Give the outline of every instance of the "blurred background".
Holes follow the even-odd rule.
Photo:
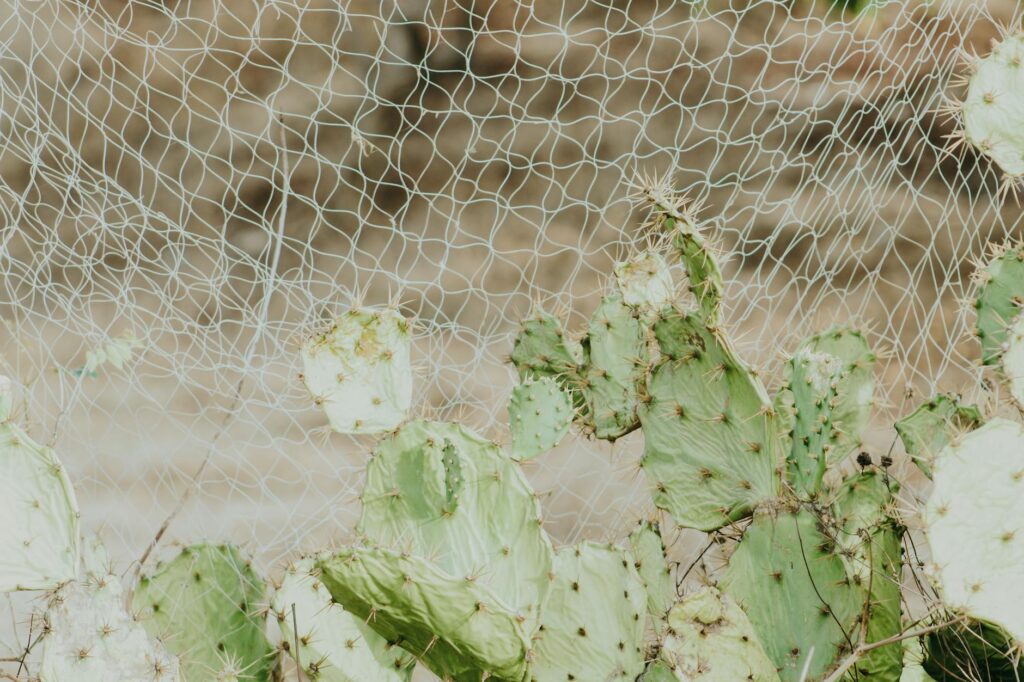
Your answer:
[[[869,3],[813,1],[535,0],[1,0],[0,28],[0,360],[16,386],[19,422],[56,449],[75,484],[85,530],[100,533],[120,563],[136,560],[189,488],[196,490],[167,531],[166,542],[237,541],[272,575],[299,552],[346,541],[358,516],[362,473],[373,439],[334,436],[298,379],[298,343],[312,329],[350,305],[396,302],[416,324],[416,415],[457,420],[506,442],[505,405],[515,374],[506,361],[519,321],[538,304],[581,325],[607,288],[612,264],[643,243],[643,210],[630,199],[630,184],[640,172],[664,176],[703,207],[700,216],[723,255],[728,280],[727,327],[741,352],[773,383],[782,360],[802,336],[837,321],[864,325],[886,357],[879,363],[880,402],[869,452],[885,455],[893,441],[892,420],[937,389],[984,398],[961,301],[970,291],[968,276],[989,242],[1020,234],[1020,205],[999,196],[1000,172],[970,151],[946,154],[956,123],[941,108],[963,92],[952,81],[962,49],[986,53],[991,40],[1020,18],[1016,0]],[[651,510],[635,435],[613,445],[577,438],[527,466],[555,541],[616,540]],[[675,549],[681,562],[697,555],[684,536]]]

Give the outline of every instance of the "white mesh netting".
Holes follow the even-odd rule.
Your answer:
[[[627,0],[544,2],[529,0],[224,0],[197,2],[4,0],[0,25],[0,288],[3,322],[0,358],[18,388],[19,420],[57,449],[77,489],[85,530],[100,531],[119,560],[137,559],[187,490],[208,452],[211,460],[165,540],[234,540],[270,570],[295,552],[349,539],[370,440],[327,435],[324,418],[297,379],[299,338],[352,303],[399,301],[416,328],[416,413],[458,420],[505,441],[505,404],[515,373],[505,360],[518,324],[536,302],[584,321],[606,286],[613,262],[639,240],[643,211],[631,202],[629,184],[639,171],[671,176],[680,190],[703,203],[702,218],[727,257],[727,320],[742,353],[770,377],[801,335],[839,319],[868,324],[876,342],[893,350],[878,374],[888,402],[878,419],[883,428],[915,396],[969,386],[977,353],[959,305],[974,256],[1019,229],[1020,206],[998,197],[999,173],[986,159],[943,155],[955,123],[936,113],[949,95],[959,49],[988,50],[988,40],[1016,18],[1017,2],[898,2],[846,14],[823,2]],[[615,445],[577,440],[527,468],[542,497],[548,529],[558,541],[619,538],[648,508],[647,483],[636,467],[637,437]],[[137,339],[124,366],[95,362],[97,350],[125,350]],[[880,429],[873,448],[888,448],[892,429]]]

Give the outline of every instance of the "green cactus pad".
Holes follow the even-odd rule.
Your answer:
[[[669,267],[662,255],[654,251],[643,251],[633,255],[628,260],[614,265],[614,275],[624,303],[640,308],[658,310],[672,302],[674,295],[674,286]]]
[[[388,308],[377,309],[361,308],[351,310],[338,317],[327,331],[313,335],[302,346],[303,380],[315,403],[324,410],[332,429],[340,433],[376,433],[391,430],[406,419],[412,396],[412,374],[410,360],[411,335],[408,323],[398,311]]]
[[[644,583],[647,599],[647,610],[653,621],[657,632],[663,629],[665,617],[677,598],[676,586],[665,553],[665,548],[658,524],[643,520],[629,536],[630,546],[634,559],[636,568]]]
[[[586,360],[584,349],[578,344],[572,342],[567,336],[559,319],[551,314],[540,312],[535,317],[525,320],[514,344],[511,359],[519,372],[521,379],[546,376],[563,378],[575,376],[579,366],[585,364]]]
[[[985,682],[1014,682],[1024,678],[1024,659],[1018,660],[1016,653],[1018,647],[1006,633],[993,625],[977,621],[968,621],[963,623],[956,623],[927,634],[925,642],[924,671],[937,682],[963,682],[967,680],[981,680]]]
[[[52,589],[77,576],[80,549],[79,514],[74,492],[65,470],[52,450],[36,443],[18,426],[8,419],[0,424],[0,520],[0,591]]]
[[[922,471],[930,477],[934,459],[944,447],[964,434],[975,429],[983,423],[980,411],[974,405],[963,405],[956,396],[944,394],[935,397],[920,406],[912,413],[896,422],[895,427],[908,454]]]
[[[977,316],[976,331],[982,350],[982,363],[988,365],[997,364],[1010,337],[1010,326],[1019,314],[1024,303],[1024,247],[1016,245],[1004,247],[976,276],[981,282],[980,292],[974,304]]]
[[[759,503],[775,497],[779,489],[779,456],[774,415],[761,382],[733,353],[720,334],[707,328],[699,315],[682,315],[669,310],[655,326],[655,334],[664,358],[649,377],[647,402],[640,407],[639,414],[645,437],[645,452],[642,464],[655,489],[654,504],[668,511],[679,525],[710,531],[750,514]]]
[[[924,513],[925,530],[932,552],[931,572],[945,604],[950,608],[1004,628],[1015,641],[1024,643],[1024,586],[1018,570],[1024,563],[1024,430],[1019,424],[1003,419],[995,419],[963,436],[961,440],[946,447],[937,457],[933,470],[933,488]]]
[[[229,546],[195,545],[185,549],[174,559],[159,566],[152,576],[142,578],[133,596],[132,607],[151,636],[162,638],[169,650],[180,657],[185,680],[208,680],[233,674],[239,681],[264,682],[270,679],[275,662],[274,652],[265,634],[266,585],[236,548]]]
[[[589,420],[593,425],[595,436],[612,441],[634,429],[638,424],[636,412],[648,366],[647,355],[646,327],[636,318],[634,310],[623,303],[621,298],[615,296],[605,298],[590,319],[588,337],[589,359],[582,383],[589,407]]]
[[[548,586],[553,554],[551,544],[541,525],[539,504],[518,466],[493,443],[456,424],[417,421],[409,422],[379,444],[368,467],[359,532],[372,542],[429,560],[448,575],[458,579],[471,579],[491,590],[507,609],[521,616],[528,625],[534,623]]]
[[[815,354],[827,354],[839,359],[841,366],[840,375],[836,382],[834,401],[829,420],[833,426],[832,445],[827,454],[827,466],[843,460],[862,444],[862,434],[869,421],[874,399],[874,367],[877,357],[860,331],[842,327],[834,327],[810,337],[801,344],[800,350]]]
[[[532,682],[561,682],[565,680],[633,680],[644,671],[643,641],[645,625],[646,596],[642,580],[634,567],[632,554],[614,547],[585,542],[577,546],[561,548],[556,555],[553,584],[543,611],[541,628],[536,635],[530,670]]]
[[[104,572],[98,575],[90,574],[86,580],[65,583],[52,596],[45,616],[47,633],[43,641],[43,651],[39,672],[40,682],[103,682],[120,681],[145,682],[176,682],[180,679],[178,659],[168,653],[162,643],[151,638],[144,629],[125,609],[122,585],[117,577]]]
[[[712,587],[708,587],[687,596],[672,608],[668,616],[669,634],[662,643],[661,656],[675,672],[677,679],[710,682],[734,682],[744,680],[755,682],[779,682],[779,677],[774,664],[767,656],[746,614],[732,598]]]
[[[893,497],[899,486],[884,474],[874,470],[866,470],[845,481],[833,508],[837,527],[834,539],[850,580],[859,589],[867,621],[864,642],[869,644],[893,637],[901,632],[902,527],[892,518]],[[902,668],[902,649],[898,641],[872,650],[859,659],[854,668],[857,675],[872,679],[896,679]]]
[[[719,584],[721,590],[735,599],[747,614],[765,650],[785,682],[798,682],[806,664],[809,679],[818,679],[839,659],[842,653],[851,651],[857,635],[856,626],[863,605],[858,591],[849,580],[843,563],[831,539],[822,533],[815,515],[805,509],[794,513],[759,514],[746,530]]]
[[[424,559],[384,549],[350,548],[317,563],[322,581],[334,599],[355,616],[364,620],[385,640],[395,642],[418,658],[437,675],[465,682],[496,678],[516,682],[526,682],[531,629],[479,580],[475,581],[443,572],[434,564]]]
[[[687,273],[690,290],[698,304],[701,317],[711,326],[717,325],[720,319],[723,279],[717,260],[694,221],[693,216],[681,208],[682,201],[665,188],[653,188],[648,197],[654,205],[657,222],[671,237],[673,245]]]
[[[1024,174],[1024,94],[1024,69],[1020,68],[1024,60],[1024,34],[1019,33],[1008,37],[993,48],[990,54],[974,63],[966,97],[961,106],[961,113],[965,138],[972,146],[995,162],[1008,177],[1019,178]]]
[[[271,606],[282,636],[279,648],[286,650],[300,663],[308,679],[318,682],[362,682],[369,680],[384,682],[401,682],[410,680],[415,661],[411,654],[385,640],[366,624],[363,619],[355,616],[333,601],[330,593],[321,581],[313,558],[305,558],[288,567],[281,585],[275,591]]]
[[[511,451],[514,458],[523,461],[531,459],[554,448],[568,432],[573,421],[574,413],[571,396],[551,377],[542,377],[536,380],[527,379],[512,391],[508,409],[512,442]]]
[[[789,444],[788,467],[788,479],[796,493],[805,499],[819,494],[831,451],[835,448],[839,433],[832,423],[833,410],[838,401],[837,391],[842,370],[842,361],[830,354],[811,351],[807,348],[800,348],[788,364],[788,381],[780,391],[780,396],[788,393],[788,397],[776,401],[776,407],[784,403],[788,412],[780,412],[780,418],[791,425],[791,430],[786,439]]]

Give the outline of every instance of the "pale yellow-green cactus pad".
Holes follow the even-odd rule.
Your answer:
[[[53,451],[34,442],[21,428],[9,420],[0,423],[0,520],[0,591],[51,589],[77,576],[79,553],[79,515],[74,492],[66,473]]]
[[[336,601],[365,621],[384,637],[398,642],[443,679],[468,680],[500,679],[515,682],[528,682],[527,663],[531,632],[520,617],[508,610],[500,599],[479,582],[447,574],[425,559],[380,548],[348,548],[318,563],[324,584]]]
[[[509,611],[520,616],[528,629],[534,626],[549,583],[553,552],[551,544],[541,525],[541,507],[520,468],[494,443],[457,424],[416,420],[407,423],[379,444],[367,469],[359,533],[374,544],[425,559],[454,579],[474,582],[493,591]]]
[[[934,487],[926,507],[924,517],[927,536],[932,552],[932,575],[947,606],[970,616],[1000,626],[1018,643],[1024,643],[1024,581],[1020,581],[1020,568],[1024,563],[1024,431],[1018,423],[997,418],[946,447],[937,458],[933,472]]]
[[[646,594],[643,582],[635,568],[633,554],[612,546],[586,542],[579,545],[561,548],[556,555],[552,585],[541,615],[541,627],[536,636],[530,672],[532,682],[561,682],[565,680],[633,680],[644,671],[643,639],[645,627]]]
[[[974,147],[994,161],[1008,175],[1015,178],[1024,175],[1024,33],[1008,37],[995,47],[990,54],[974,63],[967,95],[962,105],[962,117],[965,137]]]
[[[614,266],[614,275],[624,303],[628,305],[653,309],[658,309],[670,303],[674,296],[674,286],[667,262],[662,255],[654,251],[644,251],[634,255],[626,261],[618,263]]]
[[[711,587],[707,587],[684,598],[672,608],[668,615],[669,634],[662,642],[661,656],[679,680],[699,680],[703,682],[732,682],[742,680],[757,682],[778,682],[779,677],[774,664],[767,656],[746,614],[732,598]]]
[[[369,627],[363,619],[355,616],[333,601],[330,593],[321,581],[312,558],[305,558],[289,566],[281,584],[276,590],[271,605],[272,611],[281,632],[280,648],[288,650],[301,665],[307,677],[318,682],[361,682],[368,680],[383,682],[402,682],[410,679],[415,662],[411,654],[388,642]]]
[[[315,403],[323,409],[332,429],[340,433],[377,433],[391,430],[406,419],[412,396],[412,376],[410,354],[411,336],[408,322],[393,308],[353,309],[336,318],[329,330],[310,336],[302,346],[303,380]]]
[[[110,682],[115,680],[137,682],[176,682],[180,679],[178,659],[167,652],[161,642],[150,637],[142,626],[125,609],[122,585],[116,576],[91,574],[85,580],[66,583],[52,597],[46,615],[47,633],[43,641],[43,651],[39,673],[41,682]]]

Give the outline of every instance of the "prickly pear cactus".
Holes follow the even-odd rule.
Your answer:
[[[1021,526],[1024,515],[1024,430],[1019,424],[1003,419],[994,419],[945,448],[936,459],[933,471],[933,488],[924,513],[925,530],[932,552],[931,570],[944,602],[949,607],[1001,627],[1017,642],[1024,642],[1024,610],[1018,607],[1024,602],[1024,583],[1019,578],[1017,567],[1024,565],[1024,530]]]
[[[808,679],[819,679],[842,654],[853,649],[856,626],[863,604],[861,595],[848,576],[833,540],[821,528],[818,518],[811,511],[801,510],[796,512],[764,513],[757,515],[746,530],[719,583],[719,588],[736,600],[748,616],[761,643],[784,682],[798,682],[806,665]]]
[[[539,504],[519,468],[495,444],[456,424],[413,420],[379,444],[368,467],[359,533],[373,543],[424,558],[453,578],[472,581],[491,590],[508,610],[522,617],[527,625],[534,624],[549,583],[553,549],[541,526]]]
[[[960,107],[965,139],[982,153],[997,163],[1006,175],[1014,179],[1024,176],[1024,94],[1024,75],[1020,66],[1024,60],[1024,33],[1009,36],[994,47],[989,55],[973,62],[967,95]]]
[[[789,380],[780,392],[780,397],[787,392],[792,396],[776,401],[791,405],[792,413],[785,418],[791,429],[790,435],[789,478],[798,493],[812,497],[820,491],[823,476],[828,467],[844,459],[861,444],[862,433],[868,422],[873,401],[874,384],[873,371],[876,358],[862,333],[848,328],[836,327],[810,337],[801,344],[788,367]]]
[[[53,450],[36,443],[10,419],[11,396],[9,381],[0,393],[0,466],[0,557],[0,591],[51,589],[77,576],[80,547],[78,509],[73,488],[64,469]]]
[[[976,406],[962,404],[956,396],[944,394],[935,397],[918,407],[914,412],[895,423],[895,429],[900,437],[906,451],[925,475],[931,477],[931,469],[935,458],[944,447],[964,434],[980,426],[983,422],[980,412]]]
[[[1009,244],[998,249],[994,258],[974,275],[980,286],[980,291],[973,304],[977,315],[975,333],[981,345],[983,365],[994,365],[1000,360],[1011,336],[1011,325],[1020,313],[1024,302],[1024,246],[1017,244]]]
[[[644,671],[643,641],[645,624],[646,597],[642,579],[634,567],[632,554],[612,546],[585,542],[577,546],[561,548],[556,556],[552,586],[542,614],[542,625],[537,634],[530,669],[531,680],[538,682],[561,682],[565,680],[633,680]]]
[[[463,682],[493,679],[528,682],[527,663],[533,628],[528,628],[523,617],[510,610],[500,598],[478,580],[469,580],[463,575],[451,575],[427,559],[381,548],[347,548],[317,563],[322,581],[334,599],[355,616],[362,619],[386,640],[395,642],[420,660],[432,671],[443,678]]]
[[[814,497],[819,493],[831,450],[835,447],[838,431],[832,420],[832,411],[837,401],[838,382],[842,371],[841,361],[831,354],[814,352],[807,348],[800,348],[788,364],[788,381],[782,388],[775,405],[780,408],[780,415],[792,427],[785,440],[789,445],[788,478],[797,494],[804,498]]]
[[[647,610],[652,619],[656,631],[660,632],[663,628],[666,615],[677,599],[676,585],[667,560],[665,547],[658,524],[648,521],[642,521],[630,535],[630,546],[634,559],[636,568],[643,581],[647,597]]]
[[[334,603],[330,593],[321,581],[319,570],[314,568],[315,559],[306,557],[289,566],[280,585],[275,591],[271,607],[281,633],[279,648],[288,651],[302,668],[309,679],[319,682],[362,682],[369,680],[384,682],[401,682],[410,680],[415,661],[411,654],[384,639],[368,626],[364,620],[346,611],[340,604]]]
[[[669,633],[662,642],[661,657],[675,673],[676,679],[709,682],[733,682],[743,680],[755,682],[779,682],[779,677],[774,664],[767,656],[747,616],[731,597],[712,587],[708,587],[687,596],[672,608],[668,616]]]
[[[579,383],[588,402],[589,421],[596,437],[613,441],[638,426],[637,409],[647,370],[647,329],[636,316],[635,311],[615,295],[604,299],[591,317],[588,330],[589,362]]]
[[[508,407],[510,428],[512,438],[511,453],[514,458],[524,462],[554,448],[568,432],[573,422],[574,411],[570,395],[551,377],[542,377],[538,379],[528,379],[513,389]]]
[[[693,215],[685,208],[685,201],[664,184],[649,183],[642,191],[653,208],[649,221],[654,227],[667,233],[686,271],[690,290],[697,302],[700,315],[709,326],[716,326],[720,320],[723,280],[717,259],[697,226]]]
[[[780,458],[774,413],[761,381],[736,357],[718,328],[708,326],[702,315],[679,313],[669,310],[655,323],[654,330],[663,358],[649,376],[646,400],[638,411],[646,442],[642,465],[654,487],[654,504],[668,511],[680,525],[710,531],[750,514],[757,505],[778,495]]]
[[[855,639],[869,644],[891,638],[901,632],[902,528],[892,516],[893,498],[899,486],[886,475],[876,470],[866,470],[845,480],[833,507],[836,531],[833,535],[838,553],[844,563],[848,579],[858,591],[863,608]],[[873,649],[859,659],[852,669],[854,677],[870,679],[896,679],[902,668],[902,650],[898,641]]]
[[[83,580],[65,583],[51,597],[45,616],[47,627],[39,673],[40,682],[109,682],[113,680],[129,680],[135,682],[178,682],[179,666],[177,658],[169,654],[161,642],[151,638],[142,626],[125,609],[122,585],[117,577],[104,572],[100,574],[91,574]]]
[[[183,674],[186,680],[206,680],[230,677],[249,682],[265,682],[270,679],[274,663],[274,652],[265,635],[267,594],[264,582],[233,546],[195,545],[184,549],[175,559],[159,566],[154,574],[142,578],[133,596],[132,607],[151,636],[161,637],[171,651],[180,657]]]
[[[937,682],[962,682],[966,680],[980,680],[996,682],[1024,679],[1024,659],[1018,656],[1019,645],[1004,631],[988,623],[969,620],[963,623],[955,623],[930,633],[925,638],[923,667],[927,676],[926,681],[933,679]]]
[[[315,403],[324,410],[332,429],[340,433],[375,433],[391,430],[406,419],[412,396],[412,375],[410,361],[411,334],[408,323],[397,310],[389,308],[361,308],[351,310],[336,318],[329,330],[312,336],[302,345],[303,380]]]
[[[552,377],[564,382],[576,377],[580,367],[586,363],[587,359],[584,347],[568,338],[558,318],[545,312],[538,312],[535,316],[524,321],[514,344],[511,359],[518,370],[521,378]]]
[[[659,252],[647,250],[633,255],[629,259],[614,266],[614,275],[624,303],[647,310],[658,310],[672,302],[674,295],[674,286],[668,264]]]

